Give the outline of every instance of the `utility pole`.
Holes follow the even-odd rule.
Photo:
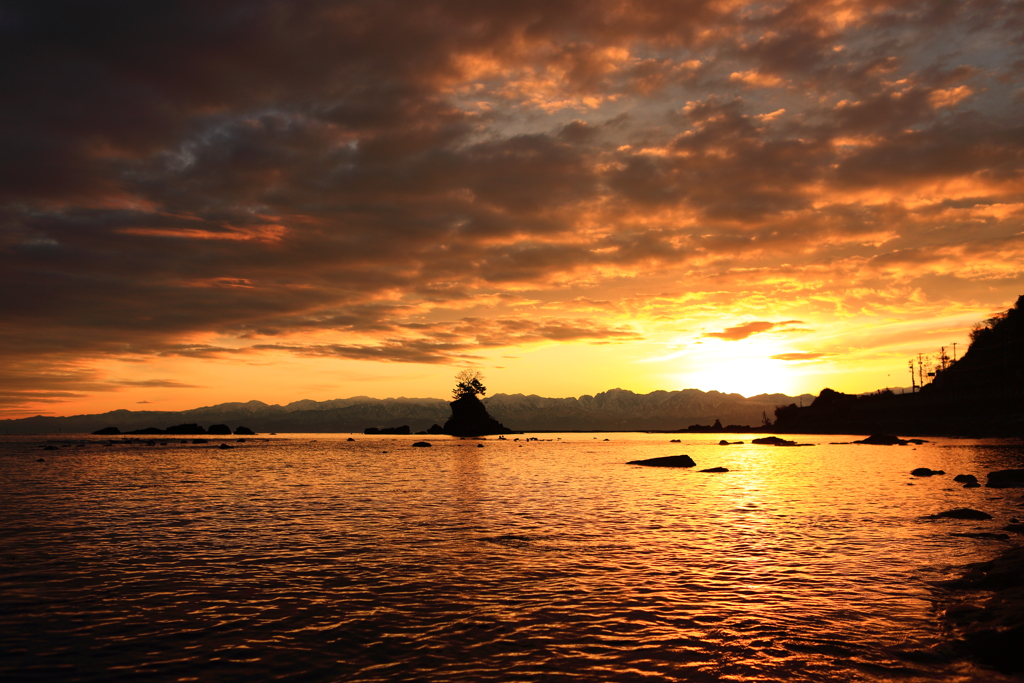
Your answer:
[[[915,393],[917,389],[915,381],[914,361],[910,358],[909,365],[909,369],[912,382],[912,393]]]
[[[923,359],[923,354],[918,353],[918,370],[919,386],[923,389],[924,382]]]
[[[953,349],[953,362],[956,362],[957,358],[956,357],[956,349],[957,343],[953,342],[955,343],[952,343]]]

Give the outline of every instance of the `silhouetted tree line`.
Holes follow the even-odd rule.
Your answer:
[[[970,332],[971,342],[966,354],[955,362],[942,358],[933,382],[923,385],[919,393],[899,394],[886,390],[863,396],[845,394],[825,388],[810,406],[800,408],[794,404],[776,407],[774,431],[788,433],[891,433],[928,435],[1024,436],[1024,295],[1009,310],[975,325]]]

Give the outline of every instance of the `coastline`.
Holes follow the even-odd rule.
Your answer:
[[[949,631],[948,651],[950,655],[966,659],[1004,674],[1017,675],[1024,673],[1024,660],[1019,651],[1024,639],[1024,546],[1014,545],[987,561],[972,563],[962,567],[963,574],[957,578],[932,584],[941,591],[936,604],[941,622]]]

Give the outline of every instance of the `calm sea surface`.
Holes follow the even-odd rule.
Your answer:
[[[1010,442],[937,439],[920,446],[829,445],[859,437],[799,436],[814,447],[789,448],[749,445],[751,435],[725,435],[747,445],[717,446],[723,435],[545,434],[537,441],[460,440],[427,436],[433,448],[411,447],[420,437],[305,435],[212,439],[209,444],[74,437],[0,437],[0,679],[22,681],[234,681],[238,680],[423,681],[974,681],[1007,680],[963,662],[937,661],[920,655],[943,638],[929,581],[950,577],[957,565],[990,558],[1008,542],[957,536],[962,532],[995,531],[1023,513],[1020,490],[962,489],[951,476],[1024,466],[1024,447]],[[625,465],[629,459],[690,454],[701,468],[723,466],[731,471],[718,474]],[[988,522],[922,519],[955,506],[982,509],[996,518]],[[913,480],[911,468],[945,469],[947,476]]]

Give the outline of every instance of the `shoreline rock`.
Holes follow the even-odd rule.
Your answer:
[[[1019,674],[1024,672],[1024,659],[1019,655],[1020,644],[1024,642],[1024,547],[1013,547],[990,560],[967,565],[959,578],[933,584],[950,592],[940,617],[953,629],[954,640],[951,645],[956,654],[1006,674]],[[980,604],[972,604],[969,600],[970,595],[979,591],[992,593]]]
[[[972,520],[991,520],[993,517],[987,513],[977,510],[969,508],[958,508],[950,510],[944,511],[928,517],[934,519],[944,518],[949,519]]]

